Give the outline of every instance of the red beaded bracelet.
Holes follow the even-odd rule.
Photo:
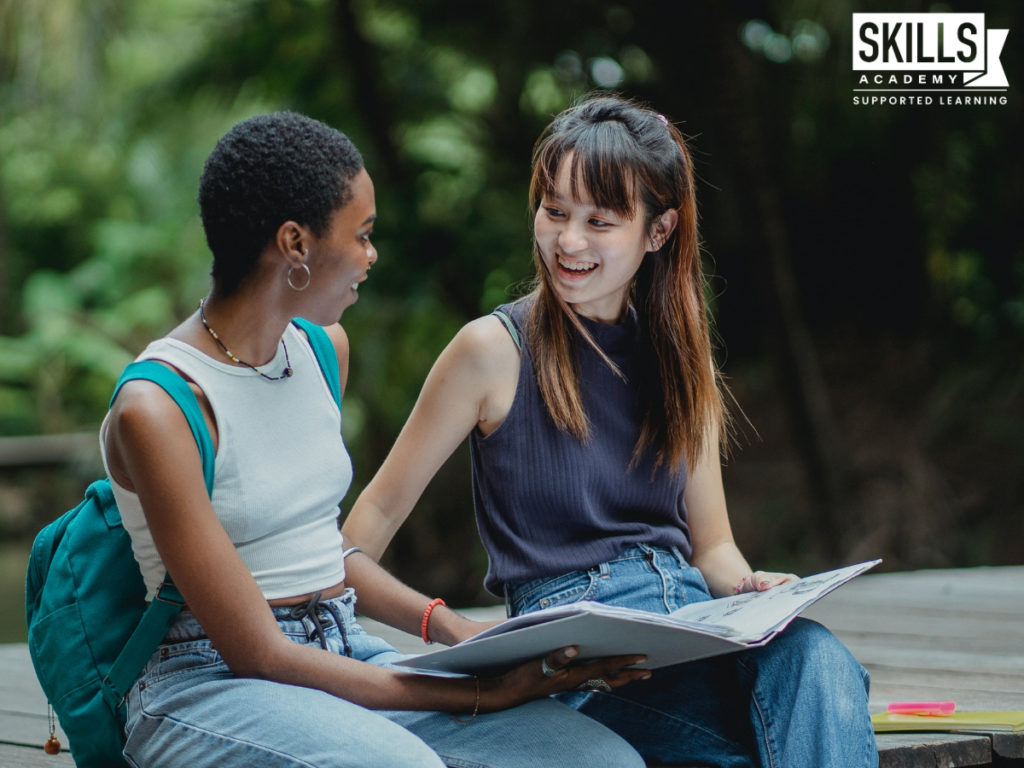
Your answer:
[[[437,605],[445,606],[446,604],[444,600],[440,598],[435,598],[429,603],[424,611],[421,623],[421,637],[424,643],[430,644],[432,642],[429,637],[428,632],[428,624],[431,613]]]

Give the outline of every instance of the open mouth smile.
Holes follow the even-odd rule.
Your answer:
[[[590,272],[597,268],[597,264],[590,262],[575,260],[571,260],[560,255],[557,260],[558,266],[563,269],[574,274],[585,274]]]

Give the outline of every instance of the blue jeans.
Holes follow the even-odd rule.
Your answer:
[[[128,695],[126,759],[133,766],[144,768],[210,766],[221,768],[395,768],[440,768],[445,765],[461,768],[536,768],[543,765],[614,768],[642,768],[643,760],[620,736],[552,698],[535,701],[502,712],[479,715],[466,724],[455,722],[450,713],[411,711],[372,711],[319,690],[232,675],[191,612],[181,612]],[[324,602],[320,614],[327,651],[386,667],[403,656],[381,639],[366,633],[354,618],[355,595],[350,589],[344,596]],[[282,631],[293,642],[321,647],[311,618],[289,619],[289,609],[273,609]]]
[[[565,693],[558,697],[624,736],[648,761],[707,764],[727,768],[876,768],[878,756],[868,710],[868,674],[829,630],[812,621],[797,618],[767,646],[655,670],[650,679],[631,683],[612,692]],[[688,565],[678,550],[638,545],[627,550],[620,557],[585,571],[506,585],[506,605],[509,615],[518,615],[545,607],[585,600],[666,613],[690,603],[712,599],[700,571]]]

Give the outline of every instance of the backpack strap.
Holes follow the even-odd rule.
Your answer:
[[[307,336],[324,378],[337,404],[341,407],[341,400],[339,366],[335,347],[324,328],[303,318],[295,317],[292,321],[293,325],[305,332]]]
[[[172,582],[168,574],[143,614],[142,618],[103,680],[103,695],[116,708],[123,700],[142,668],[166,633],[171,621],[184,605],[184,599]],[[110,401],[112,405],[123,385],[130,380],[148,380],[163,388],[181,409],[196,441],[200,456],[207,490],[212,496],[215,456],[211,438],[194,392],[182,377],[166,366],[153,360],[143,360],[128,365],[120,378]]]
[[[171,622],[186,602],[167,576],[150,602],[137,625],[103,680],[102,693],[115,709],[122,703],[132,685],[156,648],[166,634]]]
[[[510,316],[500,309],[495,309],[491,314],[497,317],[505,326],[508,332],[519,350],[521,351],[521,341],[519,333]]]
[[[181,409],[196,441],[199,451],[208,492],[212,494],[214,475],[215,454],[211,438],[196,397],[191,388],[183,378],[165,365],[153,360],[142,360],[128,365],[120,377],[110,401],[111,406],[125,383],[132,380],[148,380],[163,388]]]

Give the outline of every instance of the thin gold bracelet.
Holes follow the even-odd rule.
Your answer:
[[[455,715],[452,716],[452,721],[463,724],[467,724],[473,721],[479,713],[480,697],[480,683],[478,677],[474,676],[475,688],[475,700],[473,710],[471,716],[467,719],[462,719]]]

